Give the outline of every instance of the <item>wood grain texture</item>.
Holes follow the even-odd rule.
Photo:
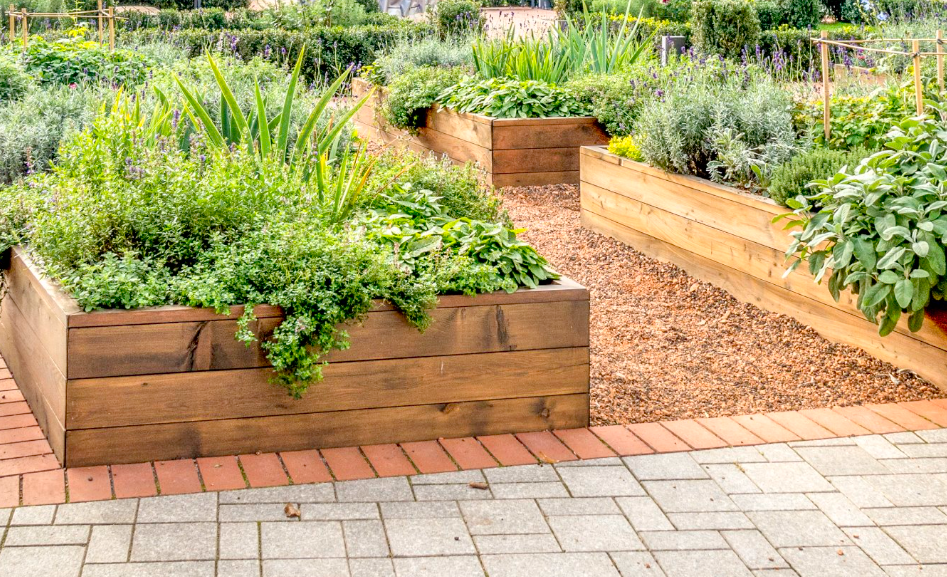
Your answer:
[[[787,233],[771,222],[773,215],[785,211],[763,198],[746,198],[745,194],[706,181],[664,173],[651,167],[625,161],[598,149],[584,148],[582,152],[582,225],[617,239],[648,255],[674,263],[696,277],[720,286],[739,299],[772,311],[787,314],[814,328],[828,339],[859,347],[881,359],[916,372],[947,391],[947,333],[936,322],[928,322],[920,333],[910,333],[904,325],[887,337],[878,337],[877,326],[867,321],[853,305],[850,296],[839,303],[833,301],[824,286],[815,284],[803,269],[782,279],[784,242],[778,235]]]
[[[71,429],[77,429],[306,413],[480,400],[588,393],[589,356],[588,347],[371,361],[331,363],[324,370],[324,380],[313,384],[302,399],[292,399],[283,388],[271,383],[271,369],[228,370],[68,381],[68,408]]]
[[[501,174],[539,172],[566,172],[579,170],[579,163],[578,146],[574,147],[532,148],[493,150],[493,170],[494,176]]]
[[[433,322],[423,335],[396,311],[370,312],[363,324],[348,328],[352,345],[348,350],[331,352],[326,358],[329,362],[434,356],[506,351],[588,346],[588,300],[435,309],[430,312]],[[278,317],[260,320],[251,325],[259,340],[249,346],[234,339],[238,321],[229,320],[73,329],[69,331],[69,379],[263,367],[270,365],[259,345],[281,321]]]
[[[506,173],[504,174],[497,173],[493,174],[490,184],[496,187],[502,187],[513,186],[517,187],[530,186],[543,186],[551,184],[578,184],[580,177],[579,170],[573,171],[537,172]]]
[[[575,148],[586,145],[601,144],[607,144],[609,138],[600,125],[592,118],[580,118],[579,122],[567,124],[554,124],[555,119],[535,119],[541,121],[527,126],[519,125],[512,125],[501,120],[495,122],[493,128],[493,138],[492,147],[495,151],[507,149],[531,149],[562,148],[566,147]]]
[[[510,432],[582,427],[588,425],[589,399],[587,393],[546,397],[481,401],[263,417],[68,431],[66,435],[67,466],[74,467],[110,463],[126,463],[242,453],[281,451],[426,440],[442,437],[478,436]]]

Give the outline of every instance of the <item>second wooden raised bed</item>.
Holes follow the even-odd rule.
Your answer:
[[[430,328],[422,334],[391,307],[379,304],[361,325],[350,327],[351,349],[330,353],[324,381],[313,384],[302,400],[293,400],[282,388],[268,381],[273,374],[262,350],[233,339],[242,307],[234,307],[229,315],[187,307],[81,312],[75,302],[39,274],[23,251],[14,249],[4,272],[9,289],[0,306],[0,351],[62,464],[71,467],[205,456],[384,443],[586,426],[589,419],[589,295],[586,289],[568,280],[514,293],[441,297]],[[258,306],[256,333],[263,340],[282,319],[279,308]]]
[[[612,155],[599,146],[582,148],[581,165],[581,215],[583,226],[614,238],[650,256],[676,264],[695,277],[721,287],[739,299],[771,311],[787,314],[810,326],[829,340],[859,347],[878,358],[914,372],[947,391],[947,313],[942,306],[929,309],[922,331],[911,333],[904,323],[885,338],[877,334],[878,327],[859,313],[850,294],[844,292],[841,302],[835,302],[826,287],[815,283],[803,265],[784,278],[787,262],[784,255],[792,240],[782,223],[772,223],[773,218],[789,211],[771,200],[698,178],[667,173],[647,165]]]
[[[476,161],[486,173],[487,181],[494,186],[534,186],[556,184],[577,184],[579,180],[579,146],[605,144],[608,138],[596,119],[591,117],[523,119],[498,119],[476,114],[459,113],[436,106],[427,113],[425,125],[416,136],[386,124],[379,110],[384,94],[380,89],[367,102],[355,116],[356,127],[360,134],[385,142],[399,143],[417,151],[429,151],[446,155],[457,163]],[[363,80],[353,80],[353,93],[357,98],[367,93],[371,86]]]

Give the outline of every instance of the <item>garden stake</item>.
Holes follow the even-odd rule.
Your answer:
[[[15,7],[11,4],[8,11],[9,29],[9,38],[12,45],[15,41]]]
[[[912,41],[914,76],[916,104],[917,115],[921,116],[924,111],[922,84],[921,75],[921,64],[920,41],[916,39]]]
[[[27,49],[28,39],[28,23],[27,10],[23,7],[21,14],[23,46],[24,53]]]
[[[102,18],[103,9],[103,5],[102,0],[97,0],[97,9],[98,15],[97,19],[98,27],[98,36],[100,47],[104,42],[103,17]]]
[[[830,104],[829,69],[828,71],[829,59],[828,45],[825,41],[828,37],[828,32],[824,29],[820,34],[821,41],[820,46],[822,74],[823,118],[825,142],[828,142],[830,138]]]
[[[942,49],[943,41],[943,33],[941,28],[936,31],[936,50],[937,54],[936,58],[937,64],[937,72],[938,84],[940,92],[943,92],[945,87],[944,70],[944,58]]]
[[[115,8],[110,6],[108,12],[109,21],[108,19],[109,31],[109,41],[110,51],[114,52],[115,46],[115,37],[114,12]]]

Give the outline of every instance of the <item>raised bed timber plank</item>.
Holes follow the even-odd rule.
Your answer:
[[[877,335],[877,326],[865,319],[855,306],[852,295],[846,294],[836,303],[824,285],[816,284],[803,266],[784,277],[787,264],[785,253],[792,239],[782,223],[772,223],[774,217],[789,211],[768,199],[694,177],[666,173],[648,165],[615,156],[600,147],[583,147],[581,153],[581,215],[583,226],[619,240],[648,255],[675,264],[697,278],[718,285],[737,298],[775,312],[787,314],[808,325],[828,339],[858,347],[883,360],[915,372],[947,391],[947,311],[941,305],[929,309],[923,329],[912,334],[904,322],[886,338]]]
[[[496,186],[533,186],[579,182],[579,147],[585,145],[604,144],[609,140],[597,121],[592,117],[524,119],[497,119],[477,114],[459,113],[437,106],[428,111],[424,126],[414,135],[386,124],[379,111],[385,95],[380,88],[356,114],[355,123],[359,133],[386,143],[397,143],[416,151],[428,151],[447,156],[457,163],[477,162],[486,174],[488,182]],[[372,87],[362,79],[354,79],[353,92],[355,96],[363,96]]]
[[[535,289],[475,296],[445,295],[431,312],[434,322],[423,335],[389,305],[379,302],[361,324],[350,326],[352,348],[330,353],[324,381],[312,385],[308,394],[296,401],[271,380],[273,373],[258,343],[248,347],[233,338],[242,307],[233,307],[229,316],[211,310],[172,306],[147,309],[82,312],[75,302],[42,277],[21,248],[13,248],[4,275],[11,289],[0,305],[0,350],[60,460],[69,467],[255,452],[412,441],[448,436],[478,435],[586,426],[589,418],[589,291],[567,279]],[[258,306],[255,332],[264,340],[283,317],[278,307]]]

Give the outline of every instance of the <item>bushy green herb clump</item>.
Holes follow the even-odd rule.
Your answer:
[[[440,67],[447,68],[468,66],[473,58],[469,42],[455,39],[442,40],[434,36],[408,42],[400,43],[393,47],[389,53],[375,60],[372,65],[363,67],[361,74],[372,82],[382,86],[390,84],[395,78],[416,67]]]
[[[149,63],[139,54],[126,50],[110,51],[97,43],[76,38],[50,43],[38,38],[32,39],[23,59],[25,69],[39,81],[46,84],[62,84],[105,83],[132,87],[143,83],[146,78]]]
[[[463,77],[463,70],[450,68],[419,67],[410,70],[398,77],[389,86],[382,110],[388,124],[411,131],[423,126],[428,109],[437,101],[438,97],[444,90],[458,82]]]
[[[192,133],[185,150],[179,146],[179,134],[151,130],[151,121],[141,122],[136,110],[120,103],[89,128],[63,143],[56,170],[0,190],[0,251],[17,244],[27,245],[44,269],[87,309],[106,307],[129,308],[168,304],[213,307],[222,311],[235,304],[250,304],[240,322],[239,339],[260,341],[277,373],[277,380],[297,397],[321,377],[322,357],[331,350],[349,346],[343,323],[361,320],[377,298],[393,303],[419,329],[429,324],[428,310],[441,292],[475,293],[535,285],[556,276],[541,256],[519,240],[506,224],[478,219],[499,211],[482,190],[466,190],[437,164],[427,164],[423,170],[443,172],[437,177],[405,171],[374,181],[348,200],[350,211],[339,212],[336,198],[327,194],[351,169],[341,152],[327,167],[317,168],[320,159],[295,154],[293,163],[279,162],[249,146],[214,146],[202,132]],[[286,318],[271,335],[260,334],[253,316],[253,304],[281,306]],[[403,180],[410,174],[440,185],[444,199]],[[396,162],[387,160],[389,176]]]
[[[781,205],[786,205],[787,201],[801,195],[806,196],[812,192],[808,185],[816,180],[829,178],[845,167],[851,172],[861,160],[870,154],[865,148],[857,148],[851,151],[844,151],[816,148],[798,155],[774,169],[768,189],[770,198]]]
[[[442,38],[480,34],[484,26],[485,20],[480,11],[480,3],[474,0],[439,0],[429,8],[428,16]]]
[[[696,48],[706,54],[717,54],[728,58],[739,59],[745,47],[752,50],[758,42],[760,33],[760,23],[753,4],[750,0],[701,0],[693,4],[692,23],[692,37]]]
[[[642,66],[625,73],[613,75],[588,75],[571,81],[563,85],[563,89],[571,94],[577,103],[585,105],[603,126],[608,134],[615,136],[621,136],[630,134],[642,109],[647,102],[663,95],[671,75],[677,73],[668,67],[655,68]]]
[[[663,100],[655,100],[644,106],[634,130],[642,154],[648,163],[669,171],[708,177],[716,181],[753,187],[765,180],[774,168],[798,152],[797,139],[792,121],[790,96],[772,81],[766,78],[740,78],[720,72],[695,71],[695,73],[678,78],[669,88]]]
[[[943,300],[947,291],[947,191],[947,137],[942,119],[905,119],[893,129],[884,151],[875,154],[855,167],[815,183],[818,187],[809,195],[787,201],[798,217],[789,225],[799,225],[803,229],[792,233],[795,240],[786,255],[796,255],[806,262],[817,283],[827,277],[828,288],[836,301],[843,290],[850,290],[858,295],[857,305],[868,319],[878,324],[880,335],[887,335],[896,328],[903,313],[909,315],[908,326],[914,332],[922,327],[925,309],[932,299]]]
[[[530,118],[583,116],[588,113],[587,108],[575,102],[571,95],[555,85],[540,81],[530,80],[525,81],[507,78],[492,78],[485,81],[475,77],[468,77],[444,90],[437,98],[446,107],[462,112],[482,114],[496,118]]]
[[[0,103],[3,103],[18,99],[23,96],[29,87],[31,82],[30,78],[16,63],[13,58],[5,53],[0,52]]]
[[[642,161],[644,158],[633,137],[630,135],[626,136],[615,137],[610,140],[608,146],[608,151],[613,154],[637,161]]]

